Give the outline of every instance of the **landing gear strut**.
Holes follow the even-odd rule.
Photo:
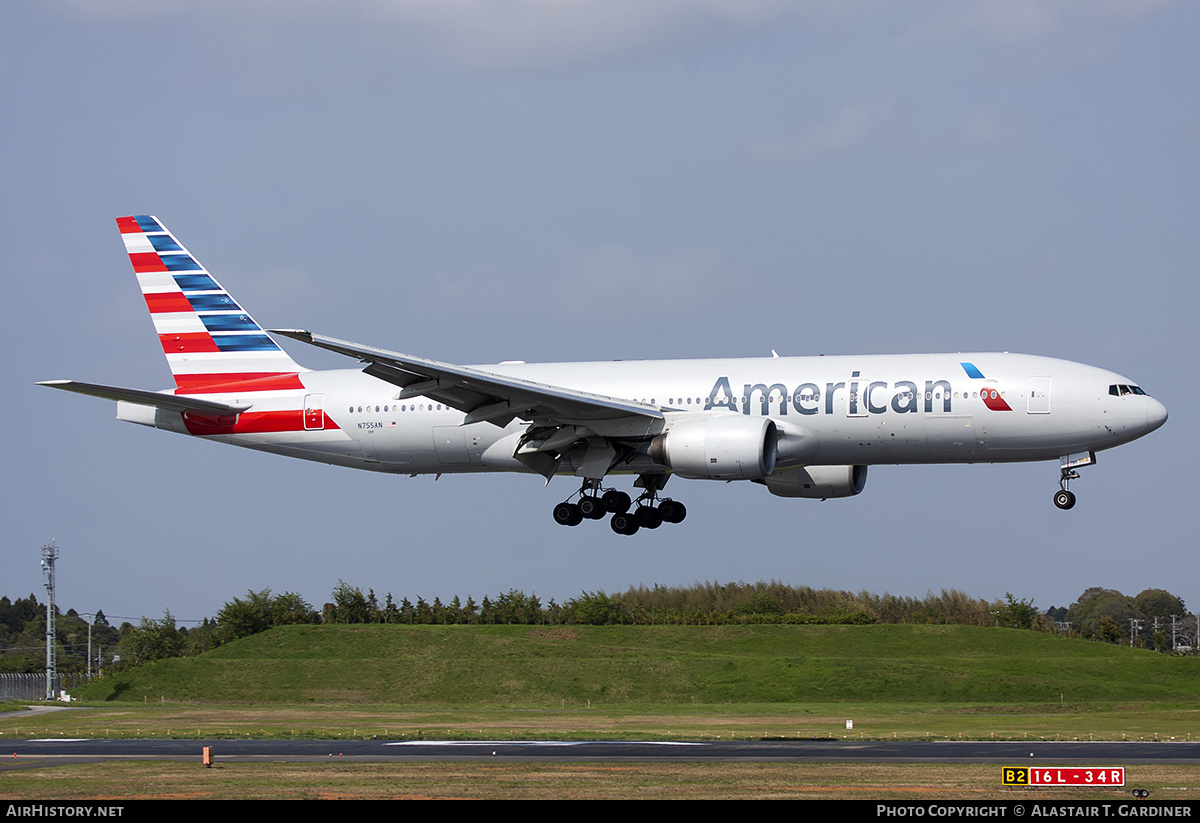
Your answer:
[[[1094,465],[1097,457],[1093,451],[1073,454],[1065,455],[1060,458],[1060,490],[1053,495],[1054,503],[1059,509],[1066,510],[1070,509],[1076,504],[1076,495],[1069,490],[1069,481],[1080,478],[1076,469],[1081,466]]]
[[[585,479],[579,491],[554,507],[553,515],[556,522],[566,526],[576,526],[585,519],[599,520],[611,513],[610,526],[614,532],[630,536],[643,528],[656,529],[663,523],[681,523],[686,515],[686,507],[680,502],[657,496],[670,475],[646,473],[640,476],[635,485],[645,489],[635,503],[627,493],[614,489],[602,490],[600,480]],[[579,501],[572,502],[577,496]]]
[[[1076,504],[1076,497],[1074,493],[1069,490],[1069,481],[1080,477],[1078,473],[1066,460],[1061,464],[1060,479],[1060,490],[1055,493],[1053,498],[1055,506],[1063,510],[1071,509]]]

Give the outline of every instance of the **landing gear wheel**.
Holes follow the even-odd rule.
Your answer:
[[[610,522],[611,527],[614,532],[625,535],[632,535],[638,531],[639,527],[635,519],[632,515],[622,512],[618,512],[613,515]]]
[[[578,504],[578,508],[583,518],[595,520],[601,519],[608,513],[601,499],[593,496],[586,496],[581,498]]]
[[[1054,494],[1054,504],[1059,508],[1065,510],[1071,509],[1076,504],[1076,498],[1075,494],[1068,490],[1060,490]]]
[[[680,502],[668,499],[663,501],[659,504],[658,509],[663,521],[668,523],[677,524],[683,521],[686,516],[686,507]]]
[[[663,523],[663,518],[659,511],[652,506],[646,505],[642,505],[637,508],[634,513],[635,522],[641,527],[652,529],[658,528]]]
[[[631,497],[627,493],[614,489],[610,489],[604,493],[601,499],[608,512],[615,513],[624,513],[628,511],[632,503]]]
[[[582,522],[583,516],[579,507],[575,504],[566,502],[555,505],[553,512],[554,519],[558,524],[568,526],[575,526]]]

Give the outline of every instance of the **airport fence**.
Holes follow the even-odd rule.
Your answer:
[[[0,675],[0,700],[36,701],[45,699],[47,681],[45,673],[9,673]],[[55,675],[53,693],[67,692],[88,680],[87,674],[78,673]]]

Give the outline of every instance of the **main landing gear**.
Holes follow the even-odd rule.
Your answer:
[[[614,489],[602,490],[599,480],[586,479],[577,494],[554,507],[553,515],[556,522],[566,526],[576,526],[585,519],[599,520],[611,513],[610,525],[614,532],[630,536],[642,528],[655,529],[664,523],[680,523],[686,516],[686,507],[679,501],[658,498],[658,492],[666,482],[667,475],[655,474],[643,474],[636,484],[646,489],[637,499],[636,504],[627,493]],[[571,502],[577,495],[579,501]]]

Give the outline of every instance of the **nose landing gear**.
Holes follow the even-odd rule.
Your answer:
[[[1069,481],[1079,479],[1079,474],[1075,469],[1082,466],[1092,465],[1097,461],[1094,451],[1075,454],[1065,455],[1060,458],[1060,490],[1055,493],[1053,498],[1055,506],[1063,510],[1070,510],[1076,504],[1076,495],[1069,490]]]
[[[1069,481],[1075,479],[1079,479],[1079,473],[1072,468],[1065,466],[1061,468],[1060,483],[1060,490],[1054,494],[1054,503],[1059,509],[1067,510],[1073,507],[1076,502],[1076,495],[1068,489]]]
[[[1076,502],[1076,495],[1064,487],[1054,494],[1054,504],[1059,508],[1065,510],[1072,508]],[[1077,473],[1074,478],[1078,478]]]

